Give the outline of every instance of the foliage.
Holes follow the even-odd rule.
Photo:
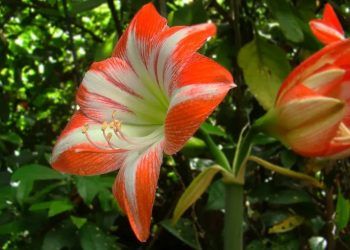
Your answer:
[[[135,13],[146,1],[80,0],[2,0],[0,6],[0,190],[0,246],[4,249],[137,249],[140,245],[134,237],[126,219],[111,193],[115,173],[94,177],[81,177],[60,174],[49,167],[50,152],[58,134],[62,130],[75,108],[74,99],[75,92],[86,70],[93,61],[101,60],[109,56],[116,41]],[[321,11],[322,7],[317,0],[249,0],[243,1],[225,0],[183,1],[179,0],[165,1],[153,1],[163,15],[167,16],[171,25],[194,24],[210,20],[218,25],[218,35],[209,41],[201,51],[229,69],[233,74],[238,88],[233,90],[203,128],[231,162],[240,133],[245,124],[258,118],[273,104],[278,87],[290,70],[322,46],[313,38],[308,26],[308,21]],[[254,163],[249,163],[246,175],[245,194],[245,221],[244,225],[246,249],[325,249],[325,244],[334,246],[338,249],[350,249],[350,189],[349,182],[350,164],[349,160],[321,162],[299,157],[275,140],[264,135],[258,135],[255,139],[254,154],[286,168],[318,176],[328,187],[322,191],[263,169]],[[221,249],[224,208],[224,193],[222,183],[214,180],[200,200],[186,212],[178,224],[173,225],[170,220],[177,202],[184,190],[198,174],[214,164],[213,158],[204,142],[207,138],[200,133],[182,151],[173,157],[166,157],[162,168],[153,215],[152,238],[142,246],[148,249]],[[332,1],[345,29],[350,31],[350,2],[345,0]]]

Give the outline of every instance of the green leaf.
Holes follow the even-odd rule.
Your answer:
[[[302,224],[304,222],[304,218],[300,216],[296,215],[292,215],[275,225],[270,228],[269,227],[268,233],[271,234],[278,233],[282,233],[290,231]]]
[[[267,3],[269,7],[271,12],[275,17],[279,23],[282,31],[285,37],[289,40],[293,42],[299,43],[303,41],[304,39],[302,28],[300,27],[298,18],[294,12],[293,14],[292,6],[285,0],[267,0]]]
[[[59,223],[59,225],[46,233],[42,246],[41,250],[53,250],[68,249],[72,249],[72,246],[77,243],[75,242],[76,234],[75,227],[74,229],[73,225],[69,225],[67,220],[64,221]]]
[[[17,198],[18,202],[22,204],[29,195],[32,190],[34,181],[41,180],[57,180],[61,179],[66,178],[66,176],[48,167],[43,166],[38,164],[32,164],[26,165],[21,167],[14,172],[12,176],[12,181],[20,181],[17,190]]]
[[[52,201],[45,201],[47,202],[42,202],[36,203],[31,206],[30,206],[29,210],[32,211],[37,211],[42,210],[49,209],[50,205]]]
[[[7,205],[8,207],[7,203],[8,201],[11,202],[14,200],[14,188],[5,186],[0,188],[0,209],[5,208]]]
[[[90,223],[87,223],[81,228],[80,233],[80,238],[81,246],[83,250],[106,250],[119,249],[116,244],[115,242],[116,238],[107,235],[98,227]]]
[[[25,227],[24,226],[22,222],[23,221],[18,220],[3,224],[0,225],[0,235],[4,235],[9,234],[16,233],[20,231],[24,230]]]
[[[76,186],[79,194],[83,199],[86,204],[91,204],[92,201],[99,191],[101,183],[100,184],[101,178],[98,176],[76,176],[77,182]]]
[[[345,199],[340,190],[339,189],[336,207],[336,211],[335,222],[339,231],[343,230],[347,225],[349,221],[350,213],[350,201]]]
[[[111,56],[113,50],[117,40],[117,36],[115,31],[110,37],[108,37],[106,41],[102,44],[97,46],[95,51],[94,56],[95,61],[100,61],[105,59]]]
[[[217,126],[215,126],[209,123],[206,122],[201,125],[201,129],[203,129],[206,133],[210,135],[214,135],[222,137],[227,137],[227,135],[225,131],[219,127]]]
[[[83,1],[79,0],[80,1],[73,1],[73,3],[71,5],[72,8],[71,11],[72,14],[76,14],[82,12],[91,10],[106,2],[105,0],[87,0]]]
[[[29,195],[33,188],[33,181],[31,180],[22,180],[19,184],[17,188],[17,192],[16,195],[17,200],[20,204],[24,204],[23,203]]]
[[[69,201],[65,200],[61,200],[59,201],[55,201],[51,202],[49,209],[48,216],[51,217],[64,212],[72,210],[74,208],[73,204]]]
[[[172,220],[174,224],[175,224],[186,210],[199,199],[199,198],[206,190],[214,177],[217,173],[221,171],[225,171],[223,168],[217,165],[213,165],[212,167],[207,168],[196,177],[186,189],[185,191],[180,198],[174,210]]]
[[[254,240],[248,244],[246,248],[246,250],[266,250],[267,248],[262,240]]]
[[[31,165],[27,165],[23,166],[16,170],[12,176],[12,180],[15,181],[19,180],[20,181],[24,180],[27,181],[32,180],[30,181],[41,180],[49,180],[62,179],[66,177],[66,176],[48,167],[42,165],[36,164],[29,164]]]
[[[15,145],[21,145],[23,142],[21,137],[17,134],[12,132],[9,132],[5,134],[1,134],[0,136],[0,140],[4,141],[9,142]]]
[[[292,152],[294,151],[288,150],[283,150],[281,153],[281,161],[283,166],[287,168],[291,168],[296,162],[297,160],[297,156]]]
[[[265,109],[270,109],[274,104],[278,90],[285,77],[286,77],[290,70],[290,66],[286,56],[285,52],[278,47],[269,43],[261,38],[257,38],[247,44],[239,51],[238,62],[243,71],[245,81],[254,96]]]
[[[202,140],[196,137],[191,137],[186,143],[182,150],[181,151],[185,156],[190,157],[195,157],[197,156],[206,149],[206,143]]]
[[[196,234],[196,230],[192,222],[186,219],[180,219],[176,225],[175,225],[169,220],[164,220],[160,222],[160,226],[161,225],[168,231],[183,242],[194,249],[201,249],[201,247],[199,243],[198,238]]]
[[[246,125],[241,131],[238,140],[236,148],[234,153],[233,168],[233,173],[237,176],[239,172],[242,167],[245,167],[246,158],[250,155],[251,149],[253,145],[253,139],[255,135],[255,131],[250,128]],[[243,178],[245,177],[240,177]]]
[[[53,200],[55,201],[50,201],[37,203],[32,205],[29,209],[31,211],[37,211],[42,210],[49,209],[48,214],[49,217],[51,217],[64,212],[72,210],[74,207],[72,203],[70,201],[66,200]]]
[[[297,190],[290,189],[286,190],[278,191],[274,193],[267,197],[266,196],[266,201],[272,204],[276,204],[281,205],[285,204],[286,205],[301,203],[305,203],[312,202],[312,200],[310,196],[306,192],[302,190]]]
[[[74,216],[70,216],[70,218],[73,224],[79,229],[87,222],[87,219],[85,218],[78,217]]]
[[[170,26],[181,25],[185,25],[202,23],[207,21],[207,12],[204,7],[202,1],[194,1],[189,4],[187,4],[170,13],[168,18]]]
[[[211,184],[208,190],[208,200],[206,205],[206,209],[211,210],[220,210],[225,208],[225,196],[224,198],[225,188],[223,183],[221,180],[217,180],[219,181],[215,181],[212,185]]]

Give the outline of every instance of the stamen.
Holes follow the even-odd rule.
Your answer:
[[[112,137],[112,133],[108,132],[110,133],[106,134],[105,130],[103,130],[103,134],[105,139],[110,147],[110,148],[115,149],[121,149],[116,146],[116,145],[111,142]]]
[[[125,141],[131,143],[124,135],[121,131],[122,122],[117,119],[116,118],[117,111],[113,111],[112,114],[112,121],[110,122],[104,121],[101,126],[101,130],[103,134],[104,138],[108,145],[108,148],[106,145],[106,147],[99,145],[93,141],[90,137],[88,133],[89,125],[87,124],[83,125],[82,129],[82,133],[84,134],[91,145],[99,149],[104,151],[115,152],[120,152],[124,151],[124,150],[120,148],[115,144],[112,142],[113,134],[120,140]],[[108,127],[109,128],[113,131],[113,133],[109,132],[107,134],[107,132]]]
[[[89,124],[85,124],[82,128],[82,132],[86,137],[90,144],[91,144],[95,147],[102,150],[106,150],[105,148],[101,147],[92,141],[88,133],[89,126],[87,125]]]
[[[104,131],[108,128],[108,124],[105,120],[102,125],[102,129],[101,127],[102,131]]]
[[[82,128],[82,133],[85,134],[87,133],[89,127],[88,124],[84,124]]]

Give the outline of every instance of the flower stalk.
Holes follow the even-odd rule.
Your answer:
[[[243,218],[244,208],[243,203],[244,205],[243,194],[243,185],[232,183],[225,183],[225,207],[224,230],[224,250],[243,250]]]

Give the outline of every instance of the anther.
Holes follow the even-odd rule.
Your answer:
[[[104,121],[101,128],[102,130],[103,131],[107,129],[108,127],[108,122]]]
[[[112,113],[112,118],[113,120],[117,120],[116,117],[117,111],[114,110]]]
[[[89,127],[88,124],[84,124],[82,128],[82,133],[85,134],[87,133]]]

